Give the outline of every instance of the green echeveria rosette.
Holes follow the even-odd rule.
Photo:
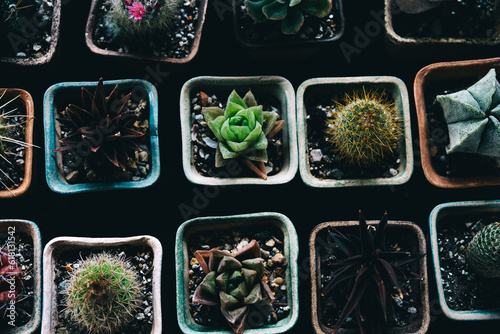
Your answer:
[[[207,124],[214,134],[218,141],[215,166],[220,167],[225,165],[228,159],[233,159],[238,157],[242,157],[248,160],[266,162],[268,161],[267,151],[268,141],[266,136],[272,129],[278,117],[276,112],[262,111],[262,105],[257,105],[254,95],[250,91],[242,98],[233,90],[228,99],[225,110],[218,107],[204,107],[202,113]]]
[[[245,5],[251,18],[259,24],[268,20],[281,20],[281,29],[284,34],[296,34],[300,29],[304,22],[304,14],[308,14],[320,18],[324,17],[329,14],[332,8],[332,0],[261,0],[255,1],[249,0],[245,0]]]
[[[448,128],[450,142],[446,149],[447,153],[453,153],[457,152],[478,154],[500,159],[500,85],[496,78],[496,74],[495,69],[491,69],[485,76],[473,85],[466,89],[450,94],[437,96],[436,101],[441,105]]]
[[[479,274],[486,277],[500,277],[500,222],[495,222],[488,225],[475,235],[468,246],[466,256],[468,264]]]

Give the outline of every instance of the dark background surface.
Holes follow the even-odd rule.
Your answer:
[[[428,218],[432,209],[440,203],[463,200],[498,199],[498,187],[452,190],[440,189],[430,185],[423,175],[419,157],[416,115],[413,97],[413,80],[419,69],[435,61],[494,57],[497,50],[476,48],[469,52],[459,51],[451,55],[436,53],[428,55],[413,53],[414,59],[392,58],[384,47],[385,31],[379,20],[375,19],[374,12],[382,18],[383,0],[370,1],[371,5],[349,0],[344,5],[346,27],[344,35],[338,43],[324,48],[320,53],[298,61],[285,61],[280,56],[258,61],[237,44],[233,35],[231,14],[228,0],[210,0],[199,52],[191,63],[174,65],[121,60],[92,54],[85,45],[84,32],[91,1],[66,0],[62,10],[61,34],[55,57],[49,65],[33,68],[22,68],[4,64],[0,65],[0,87],[16,87],[26,89],[33,97],[35,104],[35,144],[43,147],[42,102],[44,92],[50,85],[65,81],[95,81],[102,77],[106,80],[128,78],[147,79],[149,71],[161,72],[160,80],[148,79],[157,85],[159,96],[159,136],[161,151],[161,176],[155,184],[147,189],[98,192],[69,195],[58,194],[51,191],[45,181],[43,148],[36,149],[34,155],[34,178],[29,192],[19,198],[1,201],[1,218],[16,218],[33,220],[40,228],[44,245],[53,238],[59,236],[130,236],[140,234],[153,235],[161,241],[164,249],[162,283],[163,328],[165,332],[182,333],[177,325],[175,296],[174,240],[178,226],[188,218],[199,216],[226,215],[270,211],[284,213],[294,223],[299,237],[299,270],[306,273],[310,270],[301,263],[307,263],[309,235],[314,226],[325,221],[357,219],[357,210],[362,209],[367,219],[379,219],[387,209],[390,219],[412,221],[420,225],[428,237]],[[202,75],[279,75],[289,80],[296,90],[303,81],[314,77],[374,75],[391,75],[401,78],[406,84],[410,94],[411,121],[415,154],[415,170],[410,180],[405,186],[323,189],[310,188],[303,183],[298,172],[293,180],[287,184],[270,186],[233,186],[220,189],[218,196],[209,200],[206,206],[190,217],[183,216],[178,207],[182,203],[193,207],[194,189],[203,190],[203,186],[193,185],[185,177],[182,169],[179,106],[179,97],[182,86],[188,79]],[[428,333],[470,333],[493,333],[499,322],[458,322],[447,319],[439,309],[431,260],[429,256],[429,278],[432,321]],[[300,307],[298,323],[289,333],[312,333],[310,309],[310,279],[301,279],[299,289]],[[361,48],[359,32],[371,26],[372,35]],[[342,53],[341,41],[358,48],[356,52],[347,57]]]

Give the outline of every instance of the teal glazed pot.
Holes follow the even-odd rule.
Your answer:
[[[413,172],[414,165],[410,117],[410,108],[408,91],[404,82],[399,78],[388,76],[363,76],[359,77],[336,77],[314,78],[304,81],[297,90],[297,124],[299,159],[299,170],[301,178],[305,184],[312,187],[325,188],[363,186],[400,185],[406,183],[410,178]],[[315,96],[327,96],[335,90],[341,92],[364,88],[383,89],[393,98],[399,117],[404,121],[403,134],[398,145],[400,163],[397,175],[390,177],[355,179],[324,179],[314,176],[310,171],[310,165],[307,134],[308,129],[307,122],[308,112],[306,106],[309,99]]]
[[[175,245],[175,260],[177,295],[177,315],[179,327],[184,334],[210,333],[215,334],[234,334],[228,326],[223,328],[217,327],[213,328],[200,325],[195,322],[190,313],[189,304],[189,266],[190,260],[188,252],[188,239],[194,233],[229,230],[260,226],[266,229],[273,227],[281,231],[284,237],[284,256],[288,265],[285,280],[287,284],[287,298],[290,309],[288,316],[274,324],[245,330],[245,334],[268,334],[283,333],[291,329],[295,324],[298,318],[299,307],[298,296],[298,239],[296,231],[291,221],[284,214],[269,212],[215,217],[199,217],[184,222],[177,230]]]
[[[11,328],[2,330],[2,333],[9,334],[31,334],[38,330],[42,317],[42,245],[41,234],[38,226],[33,222],[27,220],[15,219],[0,219],[0,233],[8,235],[9,232],[28,234],[31,237],[33,245],[33,265],[34,271],[30,274],[34,277],[33,298],[33,310],[24,310],[31,314],[31,318],[29,322],[21,326],[15,326]]]
[[[437,289],[440,306],[446,316],[451,319],[456,320],[468,321],[485,320],[496,320],[500,319],[500,308],[485,310],[472,310],[468,311],[454,310],[448,304],[444,292],[439,253],[438,238],[438,226],[445,217],[454,216],[460,217],[464,215],[500,214],[500,201],[492,201],[486,200],[484,201],[468,201],[444,203],[437,206],[433,209],[429,217],[430,238],[430,242],[433,261],[433,266],[436,279]]]
[[[208,185],[270,185],[283,184],[292,180],[297,172],[298,166],[295,112],[295,92],[293,87],[287,79],[277,76],[224,77],[201,76],[189,80],[183,85],[180,100],[180,108],[182,144],[182,158],[184,172],[188,180],[195,184]],[[278,173],[268,176],[267,181],[256,176],[248,177],[216,177],[203,176],[193,164],[194,157],[192,139],[192,118],[191,101],[200,90],[215,92],[229,95],[234,88],[240,94],[244,94],[250,89],[259,101],[259,94],[268,94],[279,102],[278,108],[281,119],[286,121],[281,131],[283,147],[283,165]],[[232,171],[226,171],[224,167],[220,167],[222,171],[232,175]]]
[[[43,102],[44,114],[44,120],[46,180],[52,191],[59,193],[73,193],[106,190],[123,189],[144,188],[150,186],[156,182],[159,177],[160,173],[159,140],[158,135],[158,95],[155,86],[148,81],[136,79],[125,79],[121,80],[104,81],[104,88],[107,95],[117,84],[120,91],[130,91],[133,97],[147,98],[149,106],[149,129],[151,164],[149,174],[145,179],[137,181],[110,182],[92,183],[83,183],[71,184],[67,182],[61,172],[62,168],[62,157],[60,153],[52,152],[59,147],[60,130],[56,120],[56,115],[61,111],[57,108],[64,108],[59,101],[63,99],[66,93],[77,94],[83,86],[93,92],[98,82],[65,82],[56,84],[49,87],[45,93]]]

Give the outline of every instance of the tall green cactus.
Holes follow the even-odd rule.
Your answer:
[[[478,273],[486,277],[500,277],[500,222],[495,222],[488,225],[475,235],[467,247],[466,258],[470,266]]]

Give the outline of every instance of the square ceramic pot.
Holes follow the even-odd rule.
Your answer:
[[[320,316],[322,312],[320,300],[321,274],[321,250],[328,241],[324,237],[323,233],[329,228],[333,227],[343,234],[350,233],[356,234],[359,229],[359,221],[335,221],[333,222],[326,222],[318,225],[312,230],[309,243],[311,264],[311,281],[312,321],[314,330],[316,334],[324,334],[331,333],[332,329],[322,324]],[[430,316],[428,290],[427,265],[426,255],[419,262],[418,266],[419,270],[415,272],[422,278],[418,285],[418,292],[415,294],[420,296],[417,305],[417,313],[409,319],[408,323],[405,327],[391,328],[387,329],[384,333],[406,333],[411,334],[426,333],[430,322]],[[426,243],[424,234],[420,227],[412,222],[404,221],[389,221],[387,227],[386,234],[388,238],[394,238],[400,244],[405,237],[411,245],[408,251],[419,253],[426,253]],[[352,334],[360,332],[357,328],[340,328],[336,333],[343,334]],[[366,221],[370,225],[377,225],[379,221]]]
[[[295,92],[290,82],[284,78],[277,76],[226,77],[201,76],[189,80],[183,85],[180,100],[181,115],[182,157],[184,172],[188,180],[196,184],[209,185],[244,185],[248,184],[267,185],[283,184],[292,180],[298,169],[295,114]],[[216,177],[205,176],[198,172],[193,163],[192,126],[192,117],[191,102],[198,91],[202,90],[229,95],[234,88],[241,94],[249,90],[259,99],[259,94],[267,94],[279,101],[278,112],[285,123],[281,131],[282,136],[284,161],[280,171],[276,174],[268,176],[267,180],[262,179],[257,176],[253,177]]]
[[[56,117],[66,106],[65,94],[70,94],[75,97],[76,103],[79,103],[79,91],[84,87],[93,92],[98,82],[66,82],[55,84],[48,88],[44,96],[44,121],[46,180],[49,186],[54,191],[60,193],[72,193],[104,190],[125,189],[144,188],[150,186],[158,180],[160,172],[159,143],[158,134],[158,96],[156,88],[148,81],[136,79],[119,80],[104,81],[104,90],[109,93],[117,84],[120,91],[128,91],[132,92],[132,98],[147,99],[149,108],[149,134],[151,161],[150,171],[146,178],[138,181],[109,182],[93,183],[81,183],[71,184],[67,182],[63,174],[62,155],[53,151],[60,146],[59,141],[61,137],[59,125],[56,121]]]
[[[100,250],[123,246],[125,245],[133,247],[145,247],[150,248],[153,254],[152,293],[153,319],[152,330],[149,334],[162,334],[161,286],[161,276],[163,251],[161,243],[157,238],[147,235],[130,237],[110,238],[70,237],[57,237],[48,242],[45,247],[43,253],[43,299],[42,334],[51,334],[56,333],[55,328],[58,322],[59,314],[57,298],[58,294],[58,288],[55,282],[56,274],[55,267],[60,256],[68,251],[79,251],[96,249]]]
[[[1,333],[10,334],[31,334],[38,330],[41,322],[42,314],[42,243],[40,230],[36,224],[28,220],[12,219],[0,219],[0,233],[7,235],[9,237],[15,236],[15,234],[22,233],[30,236],[33,247],[33,266],[34,270],[29,274],[33,276],[33,310],[24,310],[32,315],[29,322],[21,326],[14,325],[12,328],[4,329]],[[17,246],[14,244],[14,253]],[[13,320],[15,324],[15,318]]]
[[[410,118],[410,110],[408,92],[406,86],[402,80],[395,77],[385,76],[369,77],[344,77],[318,78],[308,79],[299,86],[297,93],[297,126],[299,153],[299,172],[305,184],[312,187],[327,188],[353,186],[398,185],[408,182],[413,172],[413,154]],[[376,89],[384,89],[394,101],[399,116],[403,121],[403,134],[398,145],[400,162],[397,175],[390,177],[355,179],[323,179],[316,177],[311,173],[308,146],[308,129],[307,120],[308,116],[307,103],[308,99],[315,96],[324,96],[330,94],[334,91],[343,92],[362,87],[368,87]]]
[[[24,66],[41,65],[45,64],[51,61],[55,53],[59,37],[61,11],[62,1],[60,0],[51,1],[52,11],[52,20],[49,35],[46,40],[48,44],[48,51],[38,57],[33,58],[21,57],[0,57],[0,63],[6,63]],[[48,22],[43,22],[41,14],[39,12],[35,12],[32,16],[24,16],[22,10],[25,8],[20,8],[16,10],[23,16],[23,24],[27,25],[23,28],[22,33],[9,32],[8,34],[9,42],[12,44],[8,46],[1,46],[1,48],[13,48],[13,50],[16,54],[20,52],[20,46],[33,43],[32,39],[42,34],[42,29]]]
[[[500,201],[465,201],[461,202],[453,202],[441,204],[435,207],[432,211],[429,217],[430,239],[430,243],[433,261],[433,266],[436,280],[439,303],[444,314],[449,318],[455,320],[473,321],[478,320],[496,320],[500,319],[500,309],[497,307],[493,309],[481,310],[472,310],[468,311],[452,309],[449,305],[446,298],[443,285],[444,281],[442,274],[442,266],[440,262],[438,238],[438,226],[444,226],[444,220],[454,217],[460,219],[465,216],[500,215]]]
[[[175,251],[176,280],[177,290],[177,316],[179,326],[184,334],[210,333],[229,334],[234,333],[228,328],[212,328],[200,325],[196,323],[190,313],[189,304],[189,265],[190,261],[188,240],[190,236],[196,233],[208,233],[212,231],[239,230],[246,227],[254,228],[260,226],[264,229],[275,228],[283,232],[283,237],[285,262],[288,264],[285,277],[288,305],[290,309],[289,315],[275,324],[244,330],[248,334],[263,334],[284,333],[294,326],[298,318],[299,307],[298,298],[298,268],[297,264],[298,254],[298,238],[292,222],[285,215],[277,213],[264,212],[259,213],[214,217],[199,217],[184,222],[178,229],[176,234]]]
[[[99,22],[99,14],[103,6],[103,0],[92,0],[91,7],[87,21],[85,35],[85,40],[88,47],[92,52],[100,55],[114,57],[123,57],[131,59],[147,61],[156,61],[168,63],[186,63],[192,60],[198,52],[207,8],[208,0],[201,0],[198,8],[197,21],[194,33],[193,43],[189,54],[183,58],[171,58],[163,56],[157,56],[152,54],[132,53],[125,53],[118,50],[102,48],[95,44],[93,38],[94,31]]]
[[[17,107],[25,110],[26,119],[25,128],[25,137],[24,141],[29,145],[25,148],[24,167],[24,175],[22,183],[16,189],[4,189],[4,187],[0,187],[0,198],[16,197],[25,193],[28,189],[31,183],[32,177],[33,153],[33,137],[34,115],[34,106],[32,96],[27,91],[20,89],[13,89],[7,88],[7,91],[0,102],[0,106],[6,102],[10,101],[17,96],[19,96],[18,101],[13,102],[19,104]],[[3,94],[4,89],[0,89]]]
[[[433,150],[430,143],[443,140],[443,134],[445,130],[431,132],[429,128],[429,121],[427,116],[429,112],[428,107],[432,97],[428,91],[431,86],[454,83],[461,81],[471,85],[476,81],[483,76],[492,68],[500,69],[500,58],[485,59],[434,63],[426,66],[417,73],[414,83],[414,93],[419,132],[421,162],[424,173],[428,181],[435,186],[443,188],[462,188],[495,185],[500,185],[500,176],[488,175],[481,175],[465,177],[448,177],[439,173],[432,164]]]

